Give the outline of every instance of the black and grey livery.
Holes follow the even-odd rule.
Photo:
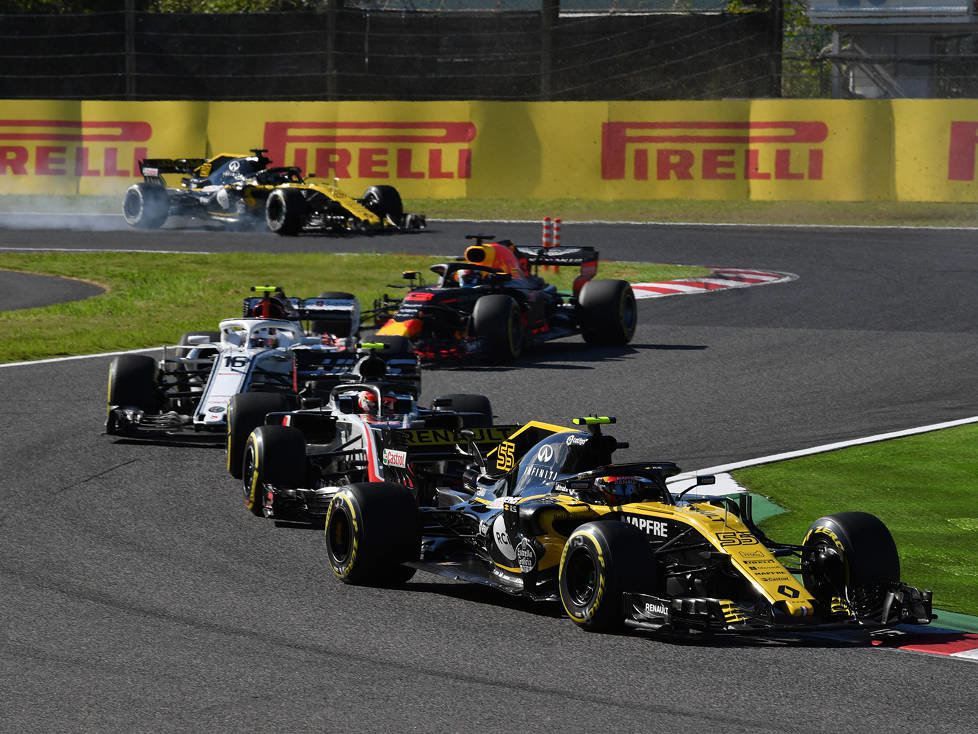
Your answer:
[[[305,409],[266,412],[259,396],[241,394],[232,399],[229,424],[228,469],[233,476],[242,480],[246,507],[256,515],[285,521],[322,522],[335,493],[357,482],[395,482],[407,488],[422,502],[431,502],[441,490],[462,488],[469,461],[457,451],[458,431],[467,430],[471,440],[488,451],[515,427],[494,425],[490,400],[479,394],[450,394],[436,398],[429,409],[419,405],[420,381],[417,375],[392,370],[389,365],[398,359],[396,350],[386,361],[376,356],[361,362],[355,371],[329,391],[317,405],[307,400]]]

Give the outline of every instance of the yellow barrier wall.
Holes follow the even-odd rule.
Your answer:
[[[200,157],[266,147],[274,165],[296,165],[321,177],[340,179],[343,188],[354,195],[373,184],[395,184],[405,198],[518,197],[536,198],[970,201],[978,195],[976,155],[978,148],[978,100],[763,100],[675,102],[294,102],[92,102],[7,100],[0,103],[0,193],[120,194],[137,177],[139,157]]]

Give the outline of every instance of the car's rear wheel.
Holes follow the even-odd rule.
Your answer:
[[[805,550],[802,560],[802,576],[805,586],[823,606],[829,606],[835,597],[846,600],[853,612],[862,617],[876,617],[881,611],[887,588],[893,582],[899,581],[900,571],[899,555],[891,534],[883,522],[873,515],[865,512],[844,512],[818,518],[810,527],[804,541]]]
[[[580,627],[589,631],[612,631],[621,627],[624,619],[622,594],[627,591],[647,592],[653,589],[653,559],[647,538],[641,530],[625,523],[616,521],[589,522],[577,528],[569,537],[564,547],[559,566],[559,594],[566,613]]]
[[[306,473],[306,448],[304,436],[298,429],[286,426],[262,425],[252,431],[248,438],[243,455],[242,477],[245,505],[255,516],[263,517],[267,506],[272,516],[276,516],[274,504],[267,503],[267,485],[278,487],[295,487],[304,484]]]
[[[403,204],[399,193],[395,187],[386,185],[378,185],[367,188],[361,200],[364,206],[380,218],[389,217],[393,224],[399,226],[403,216]]]
[[[472,319],[475,335],[482,339],[484,352],[489,361],[496,363],[506,363],[514,361],[522,354],[524,337],[524,328],[521,309],[515,299],[505,294],[492,294],[479,297],[473,310]]]
[[[124,195],[123,208],[124,220],[132,227],[142,229],[158,229],[163,225],[169,214],[169,195],[163,186],[141,182],[130,186]]]
[[[294,236],[299,233],[305,221],[307,205],[302,191],[298,189],[284,188],[280,188],[270,191],[266,201],[266,223],[269,230],[282,236]]]
[[[252,431],[259,426],[264,424],[265,416],[269,413],[289,410],[291,401],[287,395],[280,393],[242,393],[233,396],[229,402],[227,412],[227,471],[236,479],[241,479],[243,474],[243,462],[245,447]]]
[[[344,583],[362,585],[394,585],[405,582],[413,576],[415,569],[401,564],[418,558],[420,547],[420,520],[417,502],[411,489],[398,484],[379,482],[353,484],[340,490],[331,501],[325,524],[327,558],[333,573]]]
[[[599,279],[587,281],[582,288],[578,299],[580,310],[580,320],[583,338],[590,344],[620,346],[628,343],[633,337],[637,323],[637,306],[635,296],[630,284],[623,280]]]

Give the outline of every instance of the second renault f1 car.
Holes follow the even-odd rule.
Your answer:
[[[638,322],[635,295],[626,280],[594,279],[599,253],[592,247],[563,247],[517,246],[507,240],[490,243],[491,235],[470,235],[474,242],[459,260],[432,265],[431,270],[439,277],[435,284],[425,285],[413,270],[404,274],[412,283],[404,299],[383,298],[374,304],[374,314],[380,326],[376,334],[408,337],[421,358],[428,363],[477,357],[493,362],[507,363],[519,357],[525,347],[553,339],[579,334],[590,344],[623,345],[631,340]],[[581,267],[570,292],[561,292],[537,274],[540,266]]]
[[[405,213],[399,192],[390,185],[370,186],[359,200],[340,190],[335,182],[327,183],[311,178],[305,181],[298,167],[272,167],[264,149],[253,149],[250,154],[219,154],[209,158],[145,159],[138,162],[144,180],[128,187],[123,202],[123,215],[128,225],[142,229],[158,229],[171,216],[190,216],[244,229],[265,227],[280,235],[296,235],[302,232],[378,232],[417,231],[425,228],[425,215]],[[184,174],[177,186],[171,186],[164,177],[169,174]]]
[[[585,630],[609,630],[625,625],[646,630],[745,632],[846,627],[880,628],[900,624],[928,624],[931,619],[931,594],[900,582],[899,555],[890,533],[877,517],[856,511],[829,515],[814,521],[801,545],[772,542],[752,521],[749,498],[689,501],[693,487],[674,497],[665,481],[681,471],[674,463],[656,461],[613,464],[610,459],[619,442],[599,429],[614,419],[593,417],[576,420],[578,430],[531,421],[507,438],[484,461],[475,445],[466,451],[480,471],[471,471],[463,490],[441,490],[438,506],[419,506],[411,488],[390,481],[361,483],[340,489],[330,503],[325,526],[327,558],[336,577],[349,584],[400,583],[419,569],[539,600],[559,600],[570,619]],[[700,476],[697,484],[710,484],[714,477]]]

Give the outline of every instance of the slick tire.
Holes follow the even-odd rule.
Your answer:
[[[378,185],[367,188],[361,200],[362,204],[380,218],[388,217],[394,225],[399,226],[403,217],[403,204],[399,193],[394,186]]]
[[[802,574],[804,586],[822,603],[827,605],[835,595],[847,599],[859,616],[872,616],[881,609],[887,586],[892,582],[899,581],[900,573],[899,555],[893,538],[885,524],[874,515],[863,512],[845,512],[821,517],[811,525],[803,541]]]
[[[306,476],[306,446],[303,434],[297,428],[275,425],[261,425],[253,430],[249,436],[244,451],[242,467],[242,481],[245,505],[255,516],[263,517],[265,512],[267,485],[278,487],[294,487],[304,485]]]
[[[124,194],[123,208],[123,215],[126,223],[135,228],[148,230],[160,228],[165,222],[169,214],[169,195],[164,187],[157,185],[142,182],[131,185]]]
[[[340,490],[331,501],[325,523],[327,558],[333,573],[343,582],[355,585],[396,585],[405,582],[413,576],[415,569],[400,564],[418,559],[420,547],[420,519],[417,501],[409,488],[394,483],[374,482],[353,484]]]
[[[120,355],[113,360],[110,366],[107,397],[108,405],[135,407],[147,412],[155,411],[158,407],[158,399],[156,387],[157,361],[152,357],[145,355]]]
[[[345,338],[350,336],[359,330],[359,323],[354,324],[349,321],[341,322],[334,320],[315,320],[310,322],[310,331],[316,335],[320,335],[329,334],[336,337]],[[327,291],[319,294],[318,298],[325,299],[347,300],[354,301],[356,298],[354,294],[346,292],[339,292]]]
[[[243,460],[248,438],[254,429],[264,424],[266,414],[289,410],[291,402],[287,396],[281,393],[242,393],[233,396],[228,405],[227,416],[227,442],[226,446],[227,456],[227,469],[233,478],[241,479],[243,475]]]
[[[580,292],[578,300],[582,335],[587,343],[595,345],[622,346],[631,341],[637,325],[637,306],[633,290],[625,280],[599,279],[586,282]]]
[[[488,397],[477,394],[449,394],[437,398],[436,402],[440,404],[439,410],[448,410],[462,413],[462,422],[463,428],[476,428],[491,427],[493,423],[493,416],[491,403]]]
[[[298,235],[305,221],[306,213],[306,201],[301,190],[288,188],[279,188],[271,190],[266,201],[265,217],[267,226],[270,231],[282,236],[294,236]]]
[[[622,627],[624,618],[622,593],[627,591],[636,592],[650,591],[653,587],[653,559],[647,537],[639,528],[618,521],[589,522],[579,527],[570,535],[563,549],[559,566],[559,596],[566,612],[573,622],[584,630],[599,632],[614,631]]]
[[[521,309],[515,299],[503,294],[493,294],[480,297],[474,307],[472,318],[475,334],[483,340],[484,353],[489,362],[496,363],[507,363],[515,361],[522,354],[524,338],[524,328]]]

